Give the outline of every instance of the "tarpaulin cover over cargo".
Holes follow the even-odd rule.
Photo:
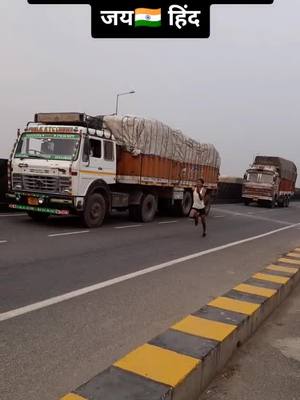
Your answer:
[[[266,156],[256,156],[254,163],[253,164],[267,166],[265,165],[274,166],[278,169],[279,174],[282,179],[286,179],[295,182],[297,178],[297,169],[295,164],[291,161],[284,159],[280,157]]]
[[[141,154],[171,161],[178,166],[173,168],[170,175],[170,168],[166,164],[163,168],[161,162],[157,161],[155,166],[149,164],[148,171],[144,165],[144,170],[140,175],[174,180],[180,180],[180,183],[194,181],[202,175],[207,182],[216,183],[220,166],[220,155],[212,144],[202,144],[184,135],[181,131],[173,129],[161,122],[144,118],[129,116],[103,116],[104,127],[110,130],[116,139],[131,155],[136,157]],[[124,168],[127,168],[129,161],[127,158],[127,164],[123,163]],[[124,173],[122,166],[122,173]],[[128,176],[128,169],[126,173]]]
[[[105,116],[104,121],[105,125],[113,134],[118,141],[127,148],[130,152],[139,151],[143,154],[154,155],[167,158],[171,160],[188,163],[202,165],[206,165],[218,168],[220,167],[220,155],[212,144],[201,144],[190,138],[182,134],[181,131],[173,129],[159,121],[129,116],[122,117],[112,116]]]

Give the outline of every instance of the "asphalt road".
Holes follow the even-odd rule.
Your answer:
[[[36,224],[24,215],[0,214],[0,396],[1,400],[22,400],[26,397],[32,400],[56,400],[62,395],[78,386],[133,348],[163,331],[171,324],[232,287],[277,258],[280,254],[300,245],[300,203],[292,203],[289,209],[268,209],[238,205],[217,205],[208,221],[208,237],[201,238],[201,229],[194,227],[191,220],[160,218],[149,224],[132,224],[122,215],[113,217],[100,229],[89,231],[81,229],[76,219],[53,219],[45,224]],[[71,292],[74,297],[66,300],[64,296]],[[15,309],[20,315],[15,317]]]

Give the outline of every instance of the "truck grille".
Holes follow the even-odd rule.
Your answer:
[[[58,179],[55,177],[44,176],[40,176],[24,175],[23,178],[23,186],[24,190],[33,191],[43,191],[50,192],[54,193],[58,191]]]
[[[59,194],[64,192],[64,190],[70,190],[71,184],[71,177],[61,177],[38,175],[31,175],[13,174],[13,189],[18,190],[43,193],[48,193]]]

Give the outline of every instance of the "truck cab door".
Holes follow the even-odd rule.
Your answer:
[[[116,177],[115,143],[111,141],[107,141],[104,139],[96,137],[90,137],[85,139],[80,171],[80,194],[84,196],[87,191],[89,186],[98,179],[101,179],[108,184],[115,183]],[[104,145],[104,142],[111,142],[113,145]]]
[[[104,174],[106,182],[110,184],[112,184],[116,182],[116,146],[115,142],[111,140],[103,139],[103,148],[102,169],[103,167],[102,173]]]
[[[86,136],[84,143],[83,151],[80,168],[79,191],[79,196],[84,196],[92,182],[98,179],[103,168],[102,165],[102,139],[95,137],[91,138]]]

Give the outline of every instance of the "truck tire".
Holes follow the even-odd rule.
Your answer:
[[[138,219],[142,222],[149,222],[153,221],[154,218],[157,210],[157,202],[155,196],[151,194],[147,194],[142,197],[142,198],[140,206],[138,208],[137,213]]]
[[[290,200],[288,196],[286,196],[284,204],[285,207],[289,207]]]
[[[277,206],[281,208],[286,206],[286,201],[285,197],[280,197],[278,200],[277,204],[279,205]]]
[[[244,199],[244,204],[245,206],[249,206],[250,202],[250,200],[248,199]]]
[[[85,227],[90,228],[94,228],[99,227],[102,225],[104,218],[106,214],[106,203],[104,198],[102,194],[96,193],[92,193],[94,194],[89,195],[85,203],[84,210],[81,215],[81,220]]]
[[[185,191],[182,200],[176,200],[174,206],[175,215],[180,216],[187,217],[189,214],[193,204],[193,200],[192,193],[189,191]]]
[[[50,214],[37,212],[32,211],[28,211],[27,213],[29,217],[30,217],[36,222],[44,222],[48,219],[49,215]]]

